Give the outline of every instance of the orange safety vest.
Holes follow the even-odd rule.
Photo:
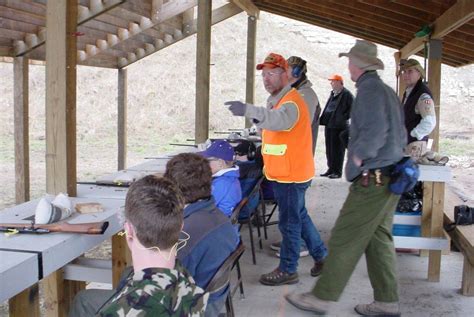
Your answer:
[[[282,98],[274,108],[277,109],[284,103],[291,103],[295,104],[298,110],[298,118],[294,125],[288,130],[274,131],[264,129],[262,133],[262,154],[264,162],[264,173],[267,179],[283,183],[301,183],[306,182],[312,179],[315,172],[312,151],[312,144],[311,121],[306,103],[301,95],[293,88]]]

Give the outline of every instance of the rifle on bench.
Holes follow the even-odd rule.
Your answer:
[[[109,226],[109,221],[103,222],[83,223],[77,224],[73,224],[66,222],[61,222],[49,224],[34,224],[34,221],[30,224],[22,223],[0,223],[0,232],[4,232],[12,234],[21,233],[30,233],[41,234],[55,232],[71,233],[94,234],[103,234]]]

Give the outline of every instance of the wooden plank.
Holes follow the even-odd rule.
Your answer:
[[[118,120],[117,124],[118,126],[117,130],[118,138],[118,170],[122,170],[126,168],[127,162],[126,158],[127,156],[127,91],[128,87],[127,76],[127,69],[119,69],[118,72]]]
[[[86,288],[86,282],[82,281],[78,281],[66,280],[63,279],[64,291],[64,296],[63,294],[64,301],[65,311],[68,312],[70,311],[71,305],[77,293]],[[61,274],[62,272],[64,278],[64,270],[61,270]],[[67,317],[67,312],[66,315]]]
[[[39,26],[44,26],[45,24],[45,20],[44,16],[39,15],[23,11],[18,10],[3,6],[0,5],[0,17],[4,17],[19,22],[26,21],[31,24],[33,24]]]
[[[444,198],[444,183],[438,182],[433,182],[433,200],[431,220],[430,236],[433,237],[439,238],[444,236],[443,229],[443,220]],[[441,256],[441,251],[435,250],[429,250],[428,275],[428,281],[433,282],[440,282]]]
[[[147,43],[143,48],[145,51],[145,55],[142,57],[133,59],[122,58],[124,59],[119,59],[119,67],[122,68],[127,66],[143,58],[167,47],[183,39],[188,36],[195,34],[197,31],[197,18],[190,25],[189,32],[187,31],[183,32],[182,37],[172,37],[171,41],[167,42],[160,38],[154,42],[153,47],[151,45],[147,50]],[[212,11],[212,25],[219,23],[233,16],[242,12],[242,10],[238,7],[231,2]],[[182,30],[186,30],[184,26]],[[153,28],[145,31],[153,30]]]
[[[195,143],[203,143],[208,139],[209,121],[209,99],[210,77],[210,64],[211,42],[211,30],[212,2],[204,0],[198,0],[198,7],[197,34],[196,61],[196,86],[195,125]]]
[[[441,74],[442,52],[442,40],[436,39],[432,39],[429,41],[428,60],[428,71],[427,75],[428,81],[428,86],[431,91],[434,103],[436,116],[436,125],[434,129],[430,134],[430,138],[433,139],[433,143],[432,150],[438,152],[439,150],[439,136],[440,114],[441,81]]]
[[[248,15],[254,17],[258,19],[259,17],[260,10],[258,8],[251,0],[231,0],[232,2],[244,11],[247,12]]]
[[[461,290],[461,294],[465,296],[474,296],[474,265],[470,263],[466,255],[464,258],[463,270],[462,279]]]
[[[132,265],[131,255],[126,242],[126,237],[117,234],[112,237],[112,275],[113,287],[116,288],[120,280],[121,273],[125,267]]]
[[[29,85],[28,87],[29,75],[28,58],[20,57],[14,58],[14,65],[13,69],[14,73],[14,127],[15,151],[15,202],[18,204],[30,200],[30,184],[29,161]]]
[[[337,20],[330,19],[313,15],[309,15],[301,14],[300,12],[289,9],[276,8],[272,5],[258,5],[261,9],[269,12],[275,14],[315,25],[338,32],[341,32],[356,37],[365,39],[376,43],[380,43],[387,46],[395,48],[400,47],[400,39],[395,40],[384,36],[369,29],[365,28],[356,27],[342,23]]]
[[[416,17],[426,21],[432,21],[437,16],[432,13],[428,13],[426,4],[422,10],[415,8],[406,7],[397,3],[391,1],[381,0],[359,0],[368,5],[380,8],[406,16],[407,18],[411,18]]]
[[[33,317],[40,317],[39,302],[39,289],[38,284],[34,284],[34,285],[24,290],[20,293],[16,295],[9,300],[9,317],[22,317],[26,316]]]
[[[430,237],[431,229],[431,222],[430,220],[432,216],[433,198],[433,182],[425,181],[423,184],[423,195],[422,214],[421,233],[422,237]],[[420,250],[420,256],[428,256],[428,252],[425,250]]]
[[[67,316],[67,312],[65,304],[64,291],[65,284],[64,283],[62,270],[59,270],[52,273],[42,280],[41,284],[43,288],[44,294],[44,303],[45,311],[47,316],[58,316],[63,317]],[[51,0],[50,0],[48,2],[48,7]]]
[[[433,30],[431,35],[431,39],[440,39],[465,23],[474,17],[474,1],[468,0],[459,0],[445,12],[432,24]],[[421,38],[414,38],[403,47],[400,50],[401,54],[401,58],[406,58],[416,53],[421,50],[426,39],[425,37]]]
[[[88,9],[78,17],[78,9],[77,4],[74,10],[76,17],[72,20],[76,21],[77,25],[80,25],[102,14],[124,2],[126,0],[107,0],[104,5]],[[19,49],[16,49],[15,54],[17,56],[21,56],[42,45],[45,43],[45,30],[36,34],[28,34],[28,36],[32,37],[34,36],[38,38],[33,45],[27,45],[23,46]],[[76,32],[76,25],[74,28]],[[26,21],[31,21],[27,19]]]
[[[254,16],[248,16],[247,21],[247,48],[246,71],[246,103],[255,104],[255,89],[256,57],[256,49],[257,27],[257,18]],[[249,128],[252,126],[252,122],[246,118],[245,121],[245,127]]]
[[[47,26],[49,30],[49,36],[52,40],[46,42],[46,59],[47,63],[46,70],[46,175],[47,193],[56,194],[60,192],[68,192],[71,196],[75,196],[76,186],[76,37],[69,35],[75,32],[77,24],[77,6],[73,0],[64,1],[58,0],[48,1]]]
[[[383,15],[373,8],[370,10],[366,8],[364,9],[365,6],[359,3],[350,2],[348,3],[338,3],[337,8],[332,5],[325,4],[324,2],[315,2],[310,5],[307,3],[296,4],[291,7],[294,8],[298,8],[302,12],[309,15],[317,15],[321,16],[349,24],[356,23],[362,27],[379,30],[380,33],[393,36],[398,34],[398,36],[403,37],[410,38],[418,26],[409,24],[410,20],[404,21],[403,26],[397,19],[390,16]],[[280,3],[280,6],[285,6],[280,2],[283,0],[278,0],[275,4]]]
[[[107,45],[103,48],[96,46],[94,48],[94,52],[99,52],[107,50],[108,48],[112,48],[121,43],[156,26],[157,24],[171,22],[170,19],[195,6],[196,2],[195,0],[190,0],[180,1],[176,0],[174,1],[170,1],[163,5],[161,11],[150,19],[144,16],[141,16],[121,8],[116,8],[110,11],[108,19],[117,20],[117,23],[124,20],[127,21],[127,26],[122,26],[116,34],[109,34],[116,39],[113,41],[107,41]],[[83,55],[84,60],[95,55],[96,53],[92,54],[87,54]],[[182,32],[180,28],[178,32]],[[132,59],[136,60],[136,56]],[[181,20],[180,25],[183,24]]]

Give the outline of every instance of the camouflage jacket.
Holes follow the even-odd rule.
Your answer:
[[[135,316],[204,316],[209,294],[204,292],[201,288],[196,285],[193,279],[185,269],[177,262],[174,269],[154,268],[148,268],[136,273],[131,273],[123,284],[110,299],[102,306],[97,315],[102,317]]]

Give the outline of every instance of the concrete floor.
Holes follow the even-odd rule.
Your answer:
[[[427,282],[428,259],[414,254],[398,253],[399,288],[402,316],[474,316],[474,298],[460,295],[459,291],[461,283],[463,258],[461,254],[456,252],[452,252],[442,257],[441,279],[439,283]],[[269,231],[269,239],[263,241],[263,250],[257,249],[257,265],[252,265],[248,230],[244,227],[241,233],[245,243],[248,247],[241,260],[241,265],[243,272],[245,298],[241,299],[237,291],[233,299],[236,316],[303,316],[311,314],[299,310],[287,303],[283,296],[287,293],[293,291],[304,292],[310,290],[317,279],[310,276],[309,271],[313,264],[312,259],[308,257],[301,258],[299,262],[299,270],[300,282],[294,285],[274,287],[261,285],[258,281],[260,274],[271,272],[278,264],[278,259],[270,248],[271,243],[278,240],[280,235],[276,226],[272,226]],[[307,207],[325,242],[329,239],[329,235],[347,193],[349,184],[343,180],[330,180],[326,178],[316,177],[313,182],[313,186],[307,191]],[[340,300],[330,312],[330,316],[344,316],[357,315],[352,308],[359,303],[367,303],[373,301],[372,292],[367,273],[365,259],[362,257]]]

